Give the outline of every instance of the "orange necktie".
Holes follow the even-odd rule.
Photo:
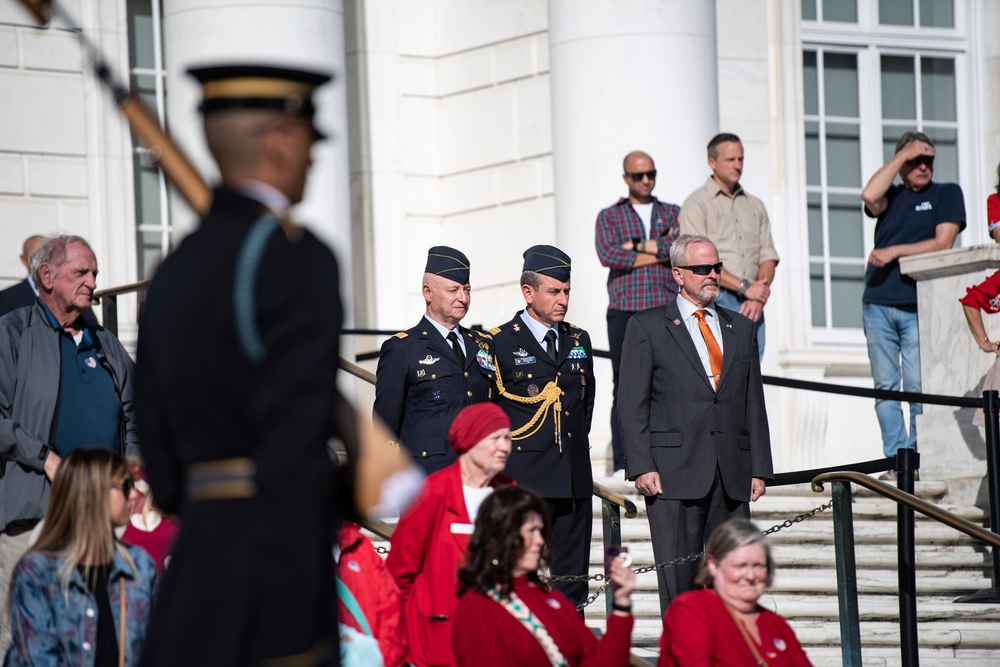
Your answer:
[[[705,319],[708,311],[701,309],[694,313],[699,322],[699,327],[707,348],[709,356],[710,366],[716,390],[720,382],[723,359],[723,355],[720,347],[711,329]]]

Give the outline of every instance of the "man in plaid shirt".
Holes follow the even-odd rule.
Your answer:
[[[625,463],[618,422],[617,403],[620,357],[627,321],[638,311],[667,304],[677,296],[678,288],[672,276],[669,261],[670,247],[678,236],[679,206],[663,202],[651,195],[655,185],[656,171],[653,159],[643,151],[632,151],[623,160],[623,179],[629,190],[629,197],[620,199],[614,205],[601,211],[596,222],[596,250],[602,265],[610,269],[608,281],[609,305],[607,315],[609,345],[612,355],[614,399],[611,414],[611,425],[614,474],[619,477],[624,474]]]

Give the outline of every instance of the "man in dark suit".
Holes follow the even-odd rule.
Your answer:
[[[446,246],[436,246],[429,249],[423,280],[422,291],[426,305],[425,314],[417,325],[386,340],[381,349],[376,375],[376,395],[373,410],[400,439],[405,450],[429,474],[448,466],[457,459],[448,439],[449,426],[463,407],[490,399],[494,372],[487,334],[472,331],[459,324],[468,311],[471,293],[469,260],[462,252]]]
[[[619,416],[626,456],[626,476],[645,497],[655,559],[659,563],[701,552],[710,533],[729,518],[749,518],[749,504],[765,494],[765,483],[772,475],[771,451],[754,322],[739,313],[715,306],[722,268],[715,245],[705,237],[682,235],[671,247],[672,274],[680,287],[679,298],[667,305],[639,312],[628,324],[623,351],[619,400]],[[693,589],[697,562],[657,570],[662,613],[677,594]]]
[[[24,240],[22,252],[19,258],[29,275],[23,280],[10,287],[0,291],[0,316],[18,308],[34,304],[37,294],[36,289],[31,281],[29,263],[30,255],[44,242],[45,237],[38,235],[33,235]]]
[[[337,262],[330,250],[311,233],[289,221],[288,208],[303,199],[313,143],[322,136],[313,123],[313,90],[331,77],[297,69],[238,65],[195,69],[190,71],[202,84],[205,137],[223,179],[201,224],[161,265],[151,285],[139,330],[136,397],[148,481],[159,506],[180,516],[181,530],[152,616],[141,666],[339,665],[333,547],[340,519],[327,444],[333,419],[343,407],[336,385],[342,309]]]
[[[569,303],[571,259],[555,247],[542,245],[525,250],[520,284],[527,307],[509,322],[492,330],[497,390],[496,399],[511,418],[513,447],[504,473],[545,498],[553,525],[552,549],[555,557],[550,569],[553,575],[579,575],[588,573],[592,522],[591,500],[593,487],[589,440],[595,393],[592,348],[588,332],[564,321]],[[585,582],[554,582],[554,586],[577,605],[586,599],[588,587]]]
[[[46,237],[39,235],[33,235],[25,239],[19,259],[24,266],[28,274],[24,280],[10,287],[0,291],[0,317],[16,309],[34,304],[38,295],[37,289],[31,278],[31,270],[28,262],[33,252],[45,242]],[[97,319],[91,307],[87,307],[81,314],[87,324],[93,327],[99,326]]]

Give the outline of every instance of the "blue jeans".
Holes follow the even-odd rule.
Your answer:
[[[863,305],[863,323],[875,389],[913,392],[921,392],[920,360],[917,311],[867,303]],[[881,431],[885,457],[893,457],[900,448],[916,448],[915,417],[922,413],[922,403],[910,404],[910,424],[908,436],[900,401],[876,399],[875,408]]]
[[[740,305],[743,300],[734,293],[724,289],[720,289],[719,297],[714,301],[717,305],[727,309],[739,312]],[[765,337],[765,318],[762,310],[761,316],[756,325],[760,359],[762,361],[764,353]]]

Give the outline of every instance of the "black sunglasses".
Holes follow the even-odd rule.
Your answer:
[[[113,483],[111,487],[120,489],[127,499],[130,495],[132,490],[135,486],[136,481],[133,477],[129,476],[117,483]]]
[[[905,161],[908,167],[916,167],[921,164],[923,164],[929,167],[933,167],[934,160],[933,156],[924,155],[916,158]]]
[[[678,266],[677,268],[689,270],[698,275],[707,276],[714,272],[721,275],[723,267],[723,262],[719,262],[714,264],[706,264],[683,266]]]
[[[647,177],[651,181],[656,179],[657,172],[654,168],[654,170],[643,172],[630,173],[626,172],[626,174],[632,181],[637,182],[641,182],[643,179],[643,177]]]

